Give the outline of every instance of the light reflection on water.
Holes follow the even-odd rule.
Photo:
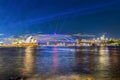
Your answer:
[[[104,47],[81,47],[77,48],[53,47],[39,47],[35,48],[31,47],[26,47],[28,48],[0,48],[0,80],[21,80],[19,79],[28,80],[85,80],[89,79],[102,80],[119,80],[120,78],[119,73],[120,75],[120,48],[108,49],[110,48]]]
[[[35,63],[35,55],[34,57],[35,53],[33,49],[34,48],[29,47],[28,46],[25,50],[24,58],[23,65],[24,66],[23,69],[22,74],[24,75],[28,75],[32,74],[34,69]]]

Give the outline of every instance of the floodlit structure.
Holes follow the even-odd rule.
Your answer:
[[[35,39],[31,36],[29,36],[25,41],[25,43],[36,43],[37,42],[36,39]]]
[[[48,35],[43,35],[39,36],[39,39],[38,37],[37,42],[40,44],[47,45],[50,46],[48,45],[53,45],[64,46],[70,44],[68,45],[74,44],[75,41],[74,40],[71,36],[67,35],[57,34],[46,34]]]

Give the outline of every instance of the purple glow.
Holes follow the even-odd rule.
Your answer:
[[[73,40],[71,36],[57,34],[49,34],[47,35],[41,36],[36,40],[39,42],[74,42],[74,38]]]

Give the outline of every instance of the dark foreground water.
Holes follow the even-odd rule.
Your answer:
[[[0,48],[0,80],[120,80],[120,48],[110,48],[110,49],[106,47],[90,47],[74,48],[56,47],[40,47],[34,48],[28,47],[26,48]]]

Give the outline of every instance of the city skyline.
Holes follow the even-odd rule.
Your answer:
[[[120,79],[120,21],[120,0],[0,0],[0,80],[116,80]]]

